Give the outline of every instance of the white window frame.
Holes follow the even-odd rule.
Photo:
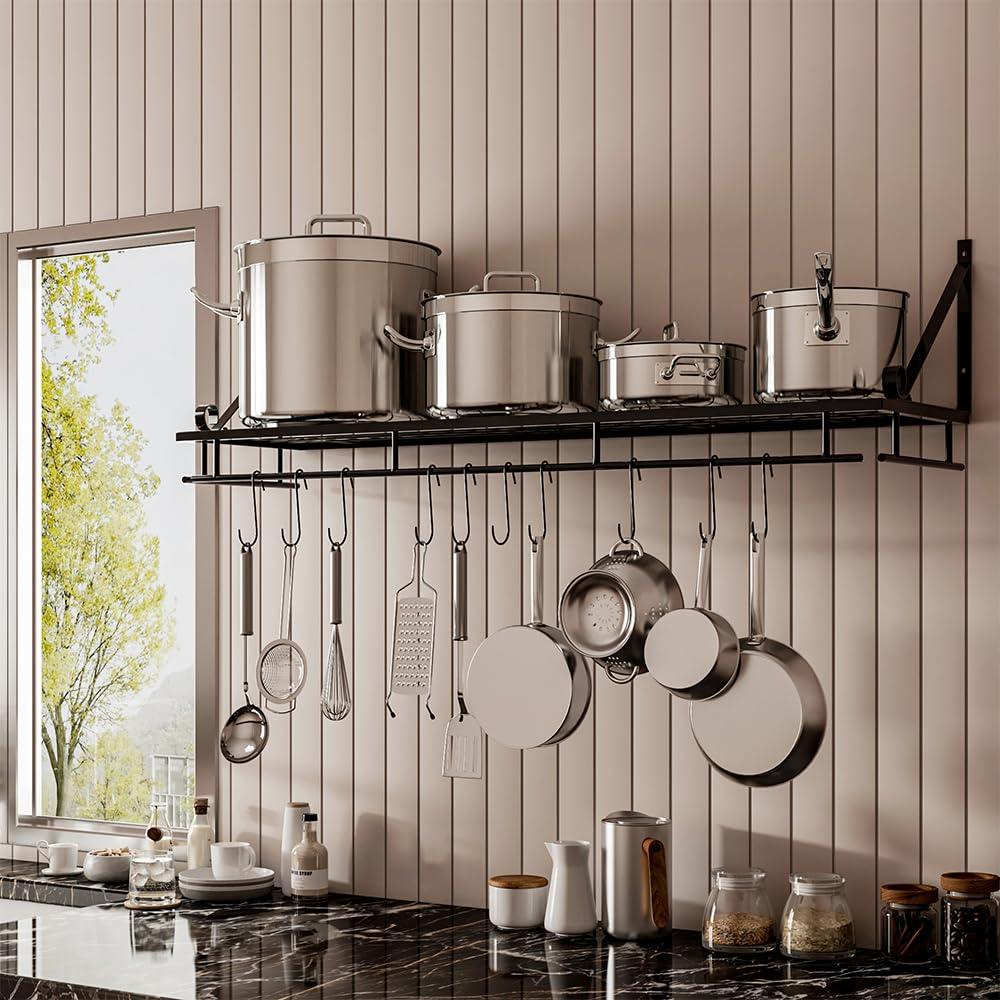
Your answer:
[[[18,814],[18,700],[29,696],[36,712],[35,692],[23,690],[19,659],[30,657],[32,682],[37,675],[39,648],[37,577],[37,459],[35,453],[37,412],[35,323],[18,323],[18,260],[52,254],[80,253],[186,241],[194,243],[195,285],[217,299],[219,209],[206,208],[0,235],[0,252],[7,258],[6,276],[0,276],[0,311],[7,314],[6,351],[0,354],[0,382],[6,385],[7,435],[0,435],[0,467],[8,470],[0,489],[6,495],[7,531],[0,530],[0,560],[8,571],[0,576],[0,608],[5,610],[7,623],[6,669],[0,669],[0,718],[6,713],[6,736],[0,740],[0,843],[33,847],[40,839],[59,839],[64,832],[83,849],[125,843],[142,836],[142,825],[90,820]],[[218,491],[195,491],[195,781],[197,792],[218,799],[218,571]],[[218,398],[218,345],[215,318],[206,310],[195,310],[194,392],[196,401]],[[21,763],[23,772],[34,774],[38,760]],[[30,364],[32,377],[25,379],[25,363]]]

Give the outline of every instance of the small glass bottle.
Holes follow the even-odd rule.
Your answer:
[[[846,879],[836,873],[817,874],[792,874],[789,879],[791,890],[781,918],[780,952],[788,958],[812,960],[836,960],[851,957],[855,951],[855,935],[852,914],[844,892]]]
[[[939,891],[932,885],[895,883],[881,886],[880,893],[883,904],[880,915],[881,950],[890,961],[898,964],[913,965],[929,964],[937,955],[937,917],[936,906]]]
[[[167,818],[166,807],[160,804],[152,803],[150,818],[145,833],[145,849],[148,853],[157,854],[172,854],[173,846],[173,840],[172,831]]]
[[[730,870],[718,868],[712,871],[712,889],[705,907],[702,932],[702,945],[706,950],[724,954],[753,954],[771,952],[776,944],[773,910],[765,889],[766,874],[762,869]]]
[[[317,839],[317,825],[318,817],[316,813],[306,812],[303,816],[303,834],[301,842],[292,849],[290,877],[292,898],[319,898],[326,897],[329,891],[328,878],[328,854],[326,848]]]
[[[187,869],[204,868],[211,866],[211,845],[214,839],[212,827],[208,819],[208,799],[204,797],[199,797],[194,799],[194,816],[187,835]]]
[[[991,873],[969,872],[952,872],[941,875],[940,882],[943,893],[940,916],[942,957],[949,968],[958,971],[988,971],[997,967],[998,911],[997,902],[991,895],[1000,888],[1000,876]]]

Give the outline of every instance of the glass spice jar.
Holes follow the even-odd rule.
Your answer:
[[[898,964],[917,965],[930,963],[937,955],[937,915],[935,905],[938,898],[938,889],[932,885],[895,883],[883,885],[880,891],[883,906],[880,914],[881,948],[884,955],[891,961]]]
[[[791,890],[782,915],[780,927],[780,952],[788,958],[811,960],[835,960],[851,957],[855,951],[855,936],[853,918],[844,892],[845,878],[836,873],[818,874],[792,874],[789,879]]]
[[[942,957],[949,968],[959,971],[982,971],[994,969],[997,964],[998,930],[998,905],[992,894],[1000,888],[1000,876],[991,873],[969,872],[951,872],[941,875],[940,882],[943,893],[940,916]]]
[[[704,913],[702,933],[702,946],[708,951],[725,954],[753,954],[771,952],[776,944],[773,910],[765,889],[766,872],[760,869],[730,870],[718,868],[712,871],[712,887]]]

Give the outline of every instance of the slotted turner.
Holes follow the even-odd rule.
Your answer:
[[[453,647],[455,652],[457,677],[456,688],[458,711],[448,723],[445,734],[442,767],[444,777],[482,779],[482,732],[480,724],[468,711],[464,698],[463,649],[468,638],[467,617],[467,550],[464,543],[455,543],[453,554]]]
[[[411,580],[396,593],[391,680],[386,705],[391,717],[396,718],[390,703],[392,694],[423,696],[430,719],[436,718],[428,705],[432,679],[437,593],[424,578],[424,551],[427,545],[419,541],[414,546]]]

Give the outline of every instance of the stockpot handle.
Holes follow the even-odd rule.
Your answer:
[[[495,270],[485,274],[482,284],[482,292],[488,292],[490,280],[494,278],[504,277],[513,278],[528,278],[532,280],[534,284],[534,290],[538,293],[541,289],[541,284],[539,276],[533,272],[516,270]]]
[[[718,376],[721,366],[721,358],[707,358],[703,355],[685,355],[672,356],[670,363],[663,373],[663,377],[667,379],[673,378],[678,367],[691,367],[695,369],[695,373],[701,377],[713,380]]]
[[[370,220],[367,216],[360,214],[319,214],[310,218],[305,225],[305,231],[307,235],[312,233],[315,226],[326,222],[337,223],[349,222],[362,225],[363,231],[363,236],[371,236],[372,225]]]
[[[840,323],[834,313],[834,295],[832,254],[827,251],[815,252],[815,278],[817,301],[819,316],[818,322],[814,326],[814,333],[819,340],[828,341],[835,339],[840,331]]]
[[[641,332],[641,328],[637,327],[624,337],[616,341],[606,341],[595,331],[592,349],[595,353],[599,349],[605,347],[623,345],[628,343],[635,339]]]
[[[419,340],[410,338],[402,334],[389,324],[385,324],[382,331],[392,344],[404,350],[416,353],[421,352],[426,357],[432,356],[436,349],[436,338],[431,333]]]
[[[239,296],[228,303],[210,300],[201,294],[196,287],[191,287],[190,292],[198,303],[220,317],[242,321],[243,317],[243,297],[241,292]]]

